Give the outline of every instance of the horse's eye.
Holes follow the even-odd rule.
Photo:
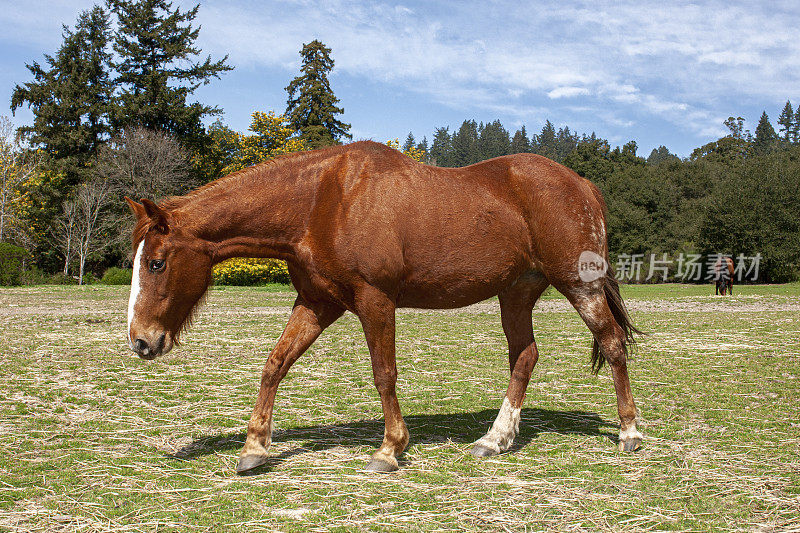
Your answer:
[[[165,261],[163,260],[151,260],[149,263],[149,270],[154,273],[159,272],[163,270],[165,266]]]

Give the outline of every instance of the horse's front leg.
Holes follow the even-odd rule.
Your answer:
[[[395,303],[382,292],[372,287],[360,291],[357,297],[357,312],[363,327],[370,354],[375,385],[380,395],[385,422],[384,440],[381,446],[373,455],[366,470],[378,472],[390,472],[398,469],[397,457],[403,452],[409,441],[409,434],[401,413],[396,393],[397,374],[395,356]]]
[[[289,320],[281,336],[270,354],[262,373],[260,388],[255,407],[248,425],[246,442],[241,452],[236,470],[239,474],[264,464],[267,460],[266,450],[271,442],[272,428],[272,414],[275,396],[278,385],[293,364],[315,340],[323,330],[343,314],[343,309],[333,304],[317,302],[309,303],[299,296],[296,300]]]

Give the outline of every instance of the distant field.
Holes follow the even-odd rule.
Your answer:
[[[288,287],[215,288],[183,347],[152,363],[134,357],[124,342],[128,288],[107,286],[0,288],[0,516],[0,531],[102,531],[545,530],[800,530],[800,284],[734,287],[735,297],[714,297],[712,285],[625,285],[623,289],[636,324],[647,332],[629,366],[645,439],[641,452],[622,455],[615,447],[618,424],[613,388],[607,367],[597,378],[589,373],[590,333],[557,292],[548,293],[533,314],[540,354],[522,414],[521,433],[510,453],[481,461],[469,455],[470,445],[491,425],[508,382],[507,355],[496,299],[455,311],[398,311],[398,394],[412,438],[399,472],[381,476],[360,471],[383,436],[382,414],[369,367],[369,357],[358,320],[348,313],[328,330],[290,372],[278,391],[272,461],[256,475],[240,478],[234,471],[265,357],[282,330],[295,294]]]

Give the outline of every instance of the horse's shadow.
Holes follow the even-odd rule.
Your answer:
[[[297,446],[270,457],[266,464],[252,471],[252,473],[264,473],[295,455],[311,451],[320,451],[342,446],[364,446],[377,447],[383,439],[384,424],[382,419],[325,425],[316,425],[277,430],[273,434],[273,442],[299,441]],[[603,429],[619,427],[596,414],[582,411],[564,411],[533,408],[522,410],[519,434],[509,452],[517,451],[528,444],[542,433],[556,433],[564,435],[604,436],[616,444],[618,439],[616,432]],[[404,417],[410,433],[409,445],[443,443],[449,440],[459,444],[472,443],[486,432],[497,414],[497,410],[488,409],[479,412],[426,415],[413,415]],[[188,460],[212,454],[241,448],[245,442],[246,432],[234,432],[200,437],[167,456],[175,459]]]

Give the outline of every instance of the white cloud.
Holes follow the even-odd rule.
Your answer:
[[[789,11],[780,14],[745,3],[715,0],[698,4],[684,2],[667,6],[661,1],[598,2],[586,7],[565,5],[555,0],[524,6],[512,1],[468,2],[458,10],[447,9],[443,4],[408,2],[401,6],[356,0],[329,0],[321,2],[270,2],[258,11],[252,5],[233,7],[227,2],[207,2],[201,10],[205,39],[220,52],[230,51],[233,63],[297,68],[299,44],[317,37],[333,48],[338,71],[402,86],[453,106],[488,109],[540,107],[550,101],[581,99],[597,110],[610,103],[618,107],[618,113],[648,113],[696,131],[708,125],[686,124],[686,117],[705,109],[722,95],[758,94],[782,98],[791,95],[800,66],[800,46],[794,37],[800,18]],[[710,111],[697,114],[698,120],[710,118]],[[615,119],[627,125],[630,119]]]
[[[582,95],[586,95],[590,94],[589,90],[585,88],[579,87],[569,86],[564,87],[558,87],[548,92],[547,96],[552,99],[569,98]]]
[[[800,87],[800,39],[796,39],[800,15],[793,0],[778,0],[763,4],[734,0],[681,1],[672,3],[652,0],[545,1],[527,4],[505,0],[465,0],[455,10],[449,2],[406,0],[399,4],[378,0],[273,0],[259,3],[251,0],[204,0],[199,13],[201,48],[215,57],[230,53],[231,63],[242,69],[281,69],[295,73],[299,65],[298,51],[302,43],[318,38],[334,49],[336,72],[387,85],[387,89],[413,92],[456,109],[501,113],[528,121],[583,107],[586,115],[612,126],[629,127],[650,119],[664,120],[690,135],[706,136],[720,133],[719,118],[727,116],[729,109],[758,98],[781,102]],[[24,5],[9,4],[0,13],[4,42],[43,44],[49,53],[59,41],[60,22],[73,23],[78,11],[90,7],[95,1],[32,0]],[[193,2],[178,0],[179,5],[189,7]]]

